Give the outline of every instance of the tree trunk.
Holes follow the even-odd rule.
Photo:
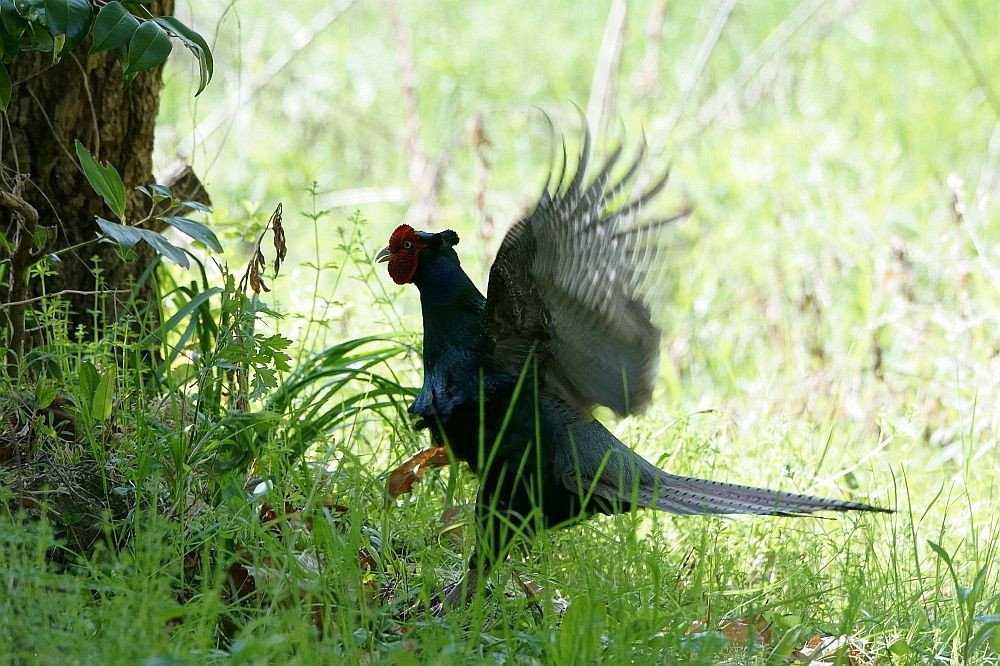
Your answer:
[[[20,188],[20,196],[38,212],[38,225],[55,230],[53,249],[58,250],[93,240],[98,232],[95,214],[114,219],[84,177],[77,160],[73,141],[79,139],[98,159],[115,165],[122,177],[127,189],[129,217],[143,216],[150,203],[134,187],[153,182],[152,154],[161,83],[161,67],[140,73],[127,87],[123,82],[121,65],[110,51],[88,56],[89,40],[53,65],[51,53],[21,53],[11,67],[13,95],[0,131],[1,184],[6,191]],[[61,290],[129,290],[154,258],[154,253],[143,242],[134,248],[139,257],[129,262],[121,260],[114,244],[91,244],[59,256],[62,261],[52,266],[58,272],[43,279],[46,294]],[[65,296],[70,305],[69,328],[71,340],[79,328],[88,340],[99,336],[105,322],[117,322],[131,313],[144,314],[154,299],[151,279],[138,289],[137,308],[125,307],[126,292],[99,296],[74,294]],[[1,210],[0,227],[9,239],[15,238],[16,220],[9,210]],[[155,15],[167,15],[173,12],[174,0],[158,0],[146,6]],[[38,294],[40,281],[35,280],[31,290]]]

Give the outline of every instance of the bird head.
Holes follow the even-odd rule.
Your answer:
[[[379,251],[375,259],[376,262],[387,262],[389,275],[396,284],[405,284],[413,282],[414,276],[421,265],[426,265],[435,257],[443,255],[459,263],[457,254],[452,248],[460,242],[457,233],[451,230],[433,233],[414,230],[411,226],[404,224],[396,228],[390,237],[388,246]]]

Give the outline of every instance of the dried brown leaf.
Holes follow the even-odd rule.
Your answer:
[[[465,504],[446,507],[442,512],[440,519],[441,526],[440,537],[460,549],[465,547],[467,539],[467,527],[473,515],[474,509],[474,504]]]
[[[721,626],[719,630],[726,638],[735,643],[745,644],[751,642],[762,645],[769,644],[771,637],[771,628],[769,623],[762,618],[753,619],[745,616],[742,620],[730,621]]]
[[[274,276],[278,275],[281,263],[287,255],[287,248],[285,232],[282,225],[282,204],[279,203],[262,232],[257,239],[246,270],[239,283],[238,288],[245,293],[248,286],[257,294],[270,291],[261,274],[266,270],[266,260],[261,249],[261,245],[268,230],[272,230],[274,247],[276,252]]]
[[[422,478],[428,468],[442,467],[450,464],[451,459],[445,446],[423,450],[409,459],[390,473],[387,485],[387,492],[392,499],[411,491],[413,485]]]
[[[871,642],[860,638],[842,635],[840,636],[814,636],[808,640],[802,648],[793,652],[792,657],[799,661],[815,666],[835,663],[839,657],[846,656],[849,666],[865,666],[875,663],[876,659],[875,649]]]
[[[234,597],[240,600],[244,600],[252,596],[256,591],[256,581],[249,567],[239,562],[235,562],[227,568],[227,578]]]
[[[268,222],[271,227],[273,232],[273,243],[276,255],[274,265],[275,277],[279,273],[281,264],[287,254],[287,249],[285,232],[282,225],[283,215],[283,208],[280,201]]]

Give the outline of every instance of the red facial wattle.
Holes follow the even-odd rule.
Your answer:
[[[412,227],[408,225],[401,225],[395,229],[390,238],[388,248],[389,253],[388,270],[390,276],[396,284],[406,284],[411,282],[418,267],[420,250],[426,247]]]

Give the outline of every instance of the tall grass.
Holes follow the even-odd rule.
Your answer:
[[[3,437],[57,470],[45,476],[33,465],[0,464],[0,662],[492,662],[785,663],[816,637],[850,636],[862,663],[994,663],[998,652],[996,447],[1000,425],[998,314],[997,113],[933,2],[825,3],[784,41],[797,2],[737,3],[670,137],[659,135],[719,7],[695,2],[668,2],[657,87],[633,85],[644,58],[642,24],[652,3],[631,4],[615,107],[629,137],[642,125],[674,165],[674,182],[697,207],[694,220],[679,228],[659,315],[667,334],[655,404],[643,417],[610,423],[616,435],[671,472],[836,496],[861,495],[898,510],[894,515],[816,520],[678,518],[644,511],[534,538],[488,581],[493,593],[440,620],[417,610],[466,569],[473,534],[459,506],[474,500],[476,482],[461,469],[433,471],[405,498],[386,502],[383,473],[425,445],[403,413],[420,373],[413,332],[421,325],[415,295],[392,286],[369,262],[412,198],[393,32],[378,5],[355,4],[301,51],[291,37],[323,3],[302,2],[294,14],[273,18],[271,3],[239,2],[219,25],[218,51],[216,80],[196,104],[175,90],[192,77],[168,75],[158,148],[168,155],[205,110],[218,108],[272,56],[290,55],[287,66],[213,134],[183,145],[220,204],[212,217],[234,255],[246,253],[258,231],[246,220],[280,196],[286,203],[290,261],[268,295],[242,300],[212,262],[191,273],[158,273],[166,322],[183,312],[161,336],[163,364],[140,374],[125,353],[137,343],[127,327],[107,324],[101,341],[83,346],[64,326],[55,300],[37,311],[46,344],[2,383]],[[486,8],[447,3],[400,3],[413,37],[420,132],[427,153],[444,164],[433,226],[457,228],[470,275],[482,275],[483,250],[471,246],[480,194],[500,230],[536,195],[548,163],[548,130],[530,104],[541,104],[569,126],[568,100],[585,103],[607,6]],[[987,0],[941,3],[985,72],[1000,71],[997,4]],[[273,372],[273,383],[237,410],[231,402],[230,370]],[[476,169],[483,146],[464,139],[465,121],[479,112],[491,140],[487,183]],[[107,377],[112,413],[93,413],[99,384]],[[223,10],[201,2],[190,7],[205,24]],[[531,599],[511,576],[514,571],[545,590]],[[360,187],[375,187],[385,200],[358,204]],[[263,343],[278,334],[294,342],[284,349]],[[277,353],[288,354],[288,371],[275,367]]]

